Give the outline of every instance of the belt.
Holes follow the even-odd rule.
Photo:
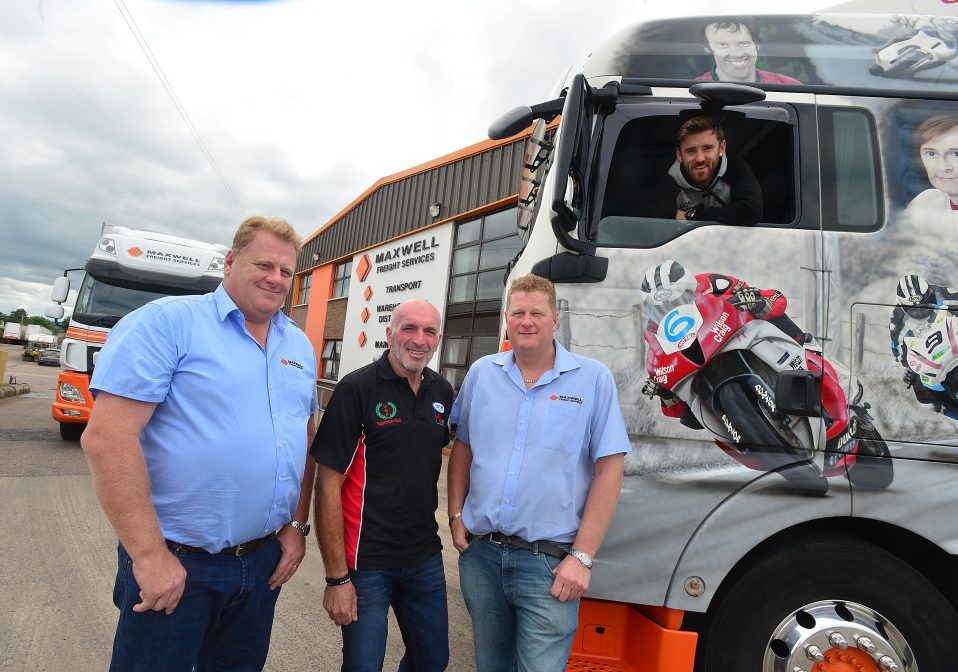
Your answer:
[[[222,549],[214,554],[226,554],[240,556],[248,555],[252,553],[269,541],[274,538],[275,533],[271,533],[260,538]],[[212,554],[203,548],[188,545],[166,539],[166,544],[169,549],[197,553]]]
[[[510,536],[495,532],[487,534],[474,536],[474,540],[484,540],[496,544],[510,546],[526,550],[530,550],[534,553],[541,553],[561,559],[568,555],[568,551],[556,542],[546,540],[542,541],[529,542],[517,536]]]

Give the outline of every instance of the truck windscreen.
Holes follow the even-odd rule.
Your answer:
[[[88,324],[90,320],[100,320],[101,326],[113,326],[104,320],[114,323],[127,314],[151,301],[165,296],[198,293],[180,288],[117,281],[109,278],[98,278],[88,273],[84,278],[79,291],[73,317]]]

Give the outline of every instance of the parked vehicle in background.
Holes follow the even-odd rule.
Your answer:
[[[63,369],[59,377],[51,415],[59,424],[61,437],[66,440],[77,440],[89,419],[93,401],[89,385],[97,354],[105,342],[112,327],[127,314],[155,299],[170,295],[200,294],[213,291],[222,280],[227,247],[166,234],[103,224],[99,240],[84,266],[85,274],[81,282],[65,339],[61,345],[60,363]],[[65,274],[55,280],[51,295],[54,302],[61,304],[67,300],[71,283]],[[57,319],[63,318],[63,305],[57,305],[46,312],[48,316]]]
[[[900,278],[911,274],[939,287],[958,287],[958,189],[952,176],[958,124],[958,17],[948,0],[872,1],[866,14],[680,18],[627,26],[602,46],[545,101],[512,111],[490,128],[492,138],[507,138],[535,122],[520,183],[518,234],[525,245],[510,269],[510,279],[530,272],[555,281],[560,315],[557,337],[569,351],[603,361],[614,374],[621,408],[633,445],[615,514],[594,565],[568,669],[632,672],[958,671],[958,547],[958,448],[955,420],[941,412],[957,395],[922,404],[902,383],[904,363],[916,387],[958,394],[948,375],[958,357],[958,330],[949,311],[915,294],[895,299]],[[764,206],[759,221],[714,221],[714,210],[734,204],[736,167],[746,164],[758,182]],[[908,360],[898,363],[889,350],[889,321],[902,309],[923,312],[907,334]],[[718,121],[701,141],[681,151],[680,129]],[[685,178],[710,162],[718,166],[706,187]],[[683,207],[690,192],[713,213]],[[906,62],[899,68],[887,55],[889,43]],[[561,113],[554,139],[545,129]],[[724,74],[748,69],[748,76],[734,80]]]
[[[40,352],[37,361],[39,366],[60,366],[60,349],[56,348],[46,348]]]
[[[41,325],[35,324],[23,324],[16,322],[6,322],[4,325],[3,336],[3,340],[9,343],[50,344],[55,342],[55,338],[52,334],[51,330]]]

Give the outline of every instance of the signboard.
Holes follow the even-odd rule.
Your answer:
[[[339,375],[340,377],[377,359],[387,347],[386,332],[394,308],[404,301],[412,299],[427,300],[439,310],[441,321],[444,316],[452,243],[453,223],[449,223],[410,235],[355,255],[353,259]],[[438,351],[428,366],[438,371]]]

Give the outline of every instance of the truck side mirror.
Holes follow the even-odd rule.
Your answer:
[[[58,304],[58,305],[47,307],[45,310],[45,316],[52,319],[57,320],[61,319],[64,315],[64,310],[63,306]]]
[[[51,295],[52,301],[59,304],[67,300],[70,288],[70,283],[69,278],[62,276],[54,279]]]
[[[809,417],[821,417],[822,413],[821,399],[822,375],[821,371],[793,370],[779,372],[775,387],[775,398],[776,412]]]

